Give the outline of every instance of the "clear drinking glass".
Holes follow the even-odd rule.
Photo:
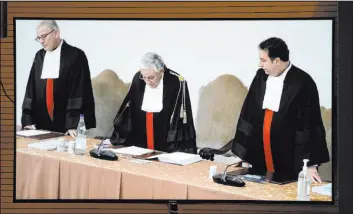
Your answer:
[[[57,146],[57,150],[55,151],[60,152],[65,152],[66,148],[66,143],[65,139],[60,139]]]

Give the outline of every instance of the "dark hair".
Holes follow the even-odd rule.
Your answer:
[[[259,44],[259,48],[267,52],[270,59],[273,60],[278,57],[279,58],[283,61],[285,61],[285,62],[289,60],[289,50],[286,44],[282,39],[276,37],[272,37],[270,38],[269,38]]]

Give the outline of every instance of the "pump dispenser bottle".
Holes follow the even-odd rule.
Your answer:
[[[302,201],[310,201],[311,183],[310,177],[307,174],[307,164],[309,160],[308,159],[304,159],[303,161],[304,163],[302,171],[299,173],[298,177],[297,196],[297,200]]]

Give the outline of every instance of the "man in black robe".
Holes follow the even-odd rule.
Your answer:
[[[129,91],[122,104],[114,120],[114,131],[109,141],[114,145],[121,144],[130,145],[167,152],[171,152],[178,151],[196,154],[196,137],[189,94],[187,83],[182,76],[166,67],[161,57],[155,53],[147,53],[142,57],[140,71],[134,75]]]
[[[95,128],[96,124],[95,111],[95,107],[89,67],[86,55],[83,51],[66,43],[60,36],[60,30],[55,20],[44,20],[37,26],[37,36],[36,40],[44,47],[36,53],[28,81],[22,108],[22,127],[30,129],[41,129],[69,133],[72,137],[76,137],[76,130],[81,114],[84,115],[86,129]]]
[[[279,38],[270,38],[259,44],[260,62],[260,68],[257,72],[253,80],[246,98],[243,105],[232,146],[232,152],[253,166],[249,171],[258,174],[267,174],[268,177],[275,176],[284,180],[296,179],[303,166],[303,159],[309,159],[308,168],[308,174],[313,182],[322,182],[316,168],[321,164],[329,161],[329,156],[325,138],[326,136],[321,116],[319,98],[317,87],[311,76],[299,68],[293,65],[289,60],[289,51],[285,42]]]

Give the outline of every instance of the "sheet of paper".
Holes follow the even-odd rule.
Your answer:
[[[51,140],[46,140],[38,142],[28,144],[28,148],[34,148],[38,149],[50,151],[48,150],[56,150],[59,143],[64,142],[63,139],[49,139]]]
[[[180,152],[175,152],[173,153],[166,153],[153,156],[146,158],[147,159],[151,159],[158,158],[158,159],[160,162],[176,164],[181,165],[186,165],[197,162],[202,160],[202,158],[198,155]]]
[[[324,195],[331,196],[332,196],[332,183],[329,183],[324,185],[318,186],[316,186],[312,187],[312,192],[313,192]]]
[[[201,159],[199,156],[199,155],[192,154],[188,153],[179,152],[176,152],[172,153],[160,154],[159,157],[166,158],[171,159],[169,160],[181,161],[192,158]]]
[[[151,163],[152,161],[140,159],[132,159],[134,160],[130,160],[130,162],[138,164],[142,164]]]
[[[155,159],[161,156],[163,154],[160,154],[156,155],[145,158],[147,160],[151,159]]]
[[[127,147],[116,149],[109,149],[112,151],[116,153],[118,153],[128,155],[141,155],[153,152],[153,150],[142,148],[134,146],[129,146],[131,147]]]
[[[17,135],[28,137],[39,135],[46,134],[50,133],[50,131],[38,130],[24,130],[22,131],[16,132]]]

